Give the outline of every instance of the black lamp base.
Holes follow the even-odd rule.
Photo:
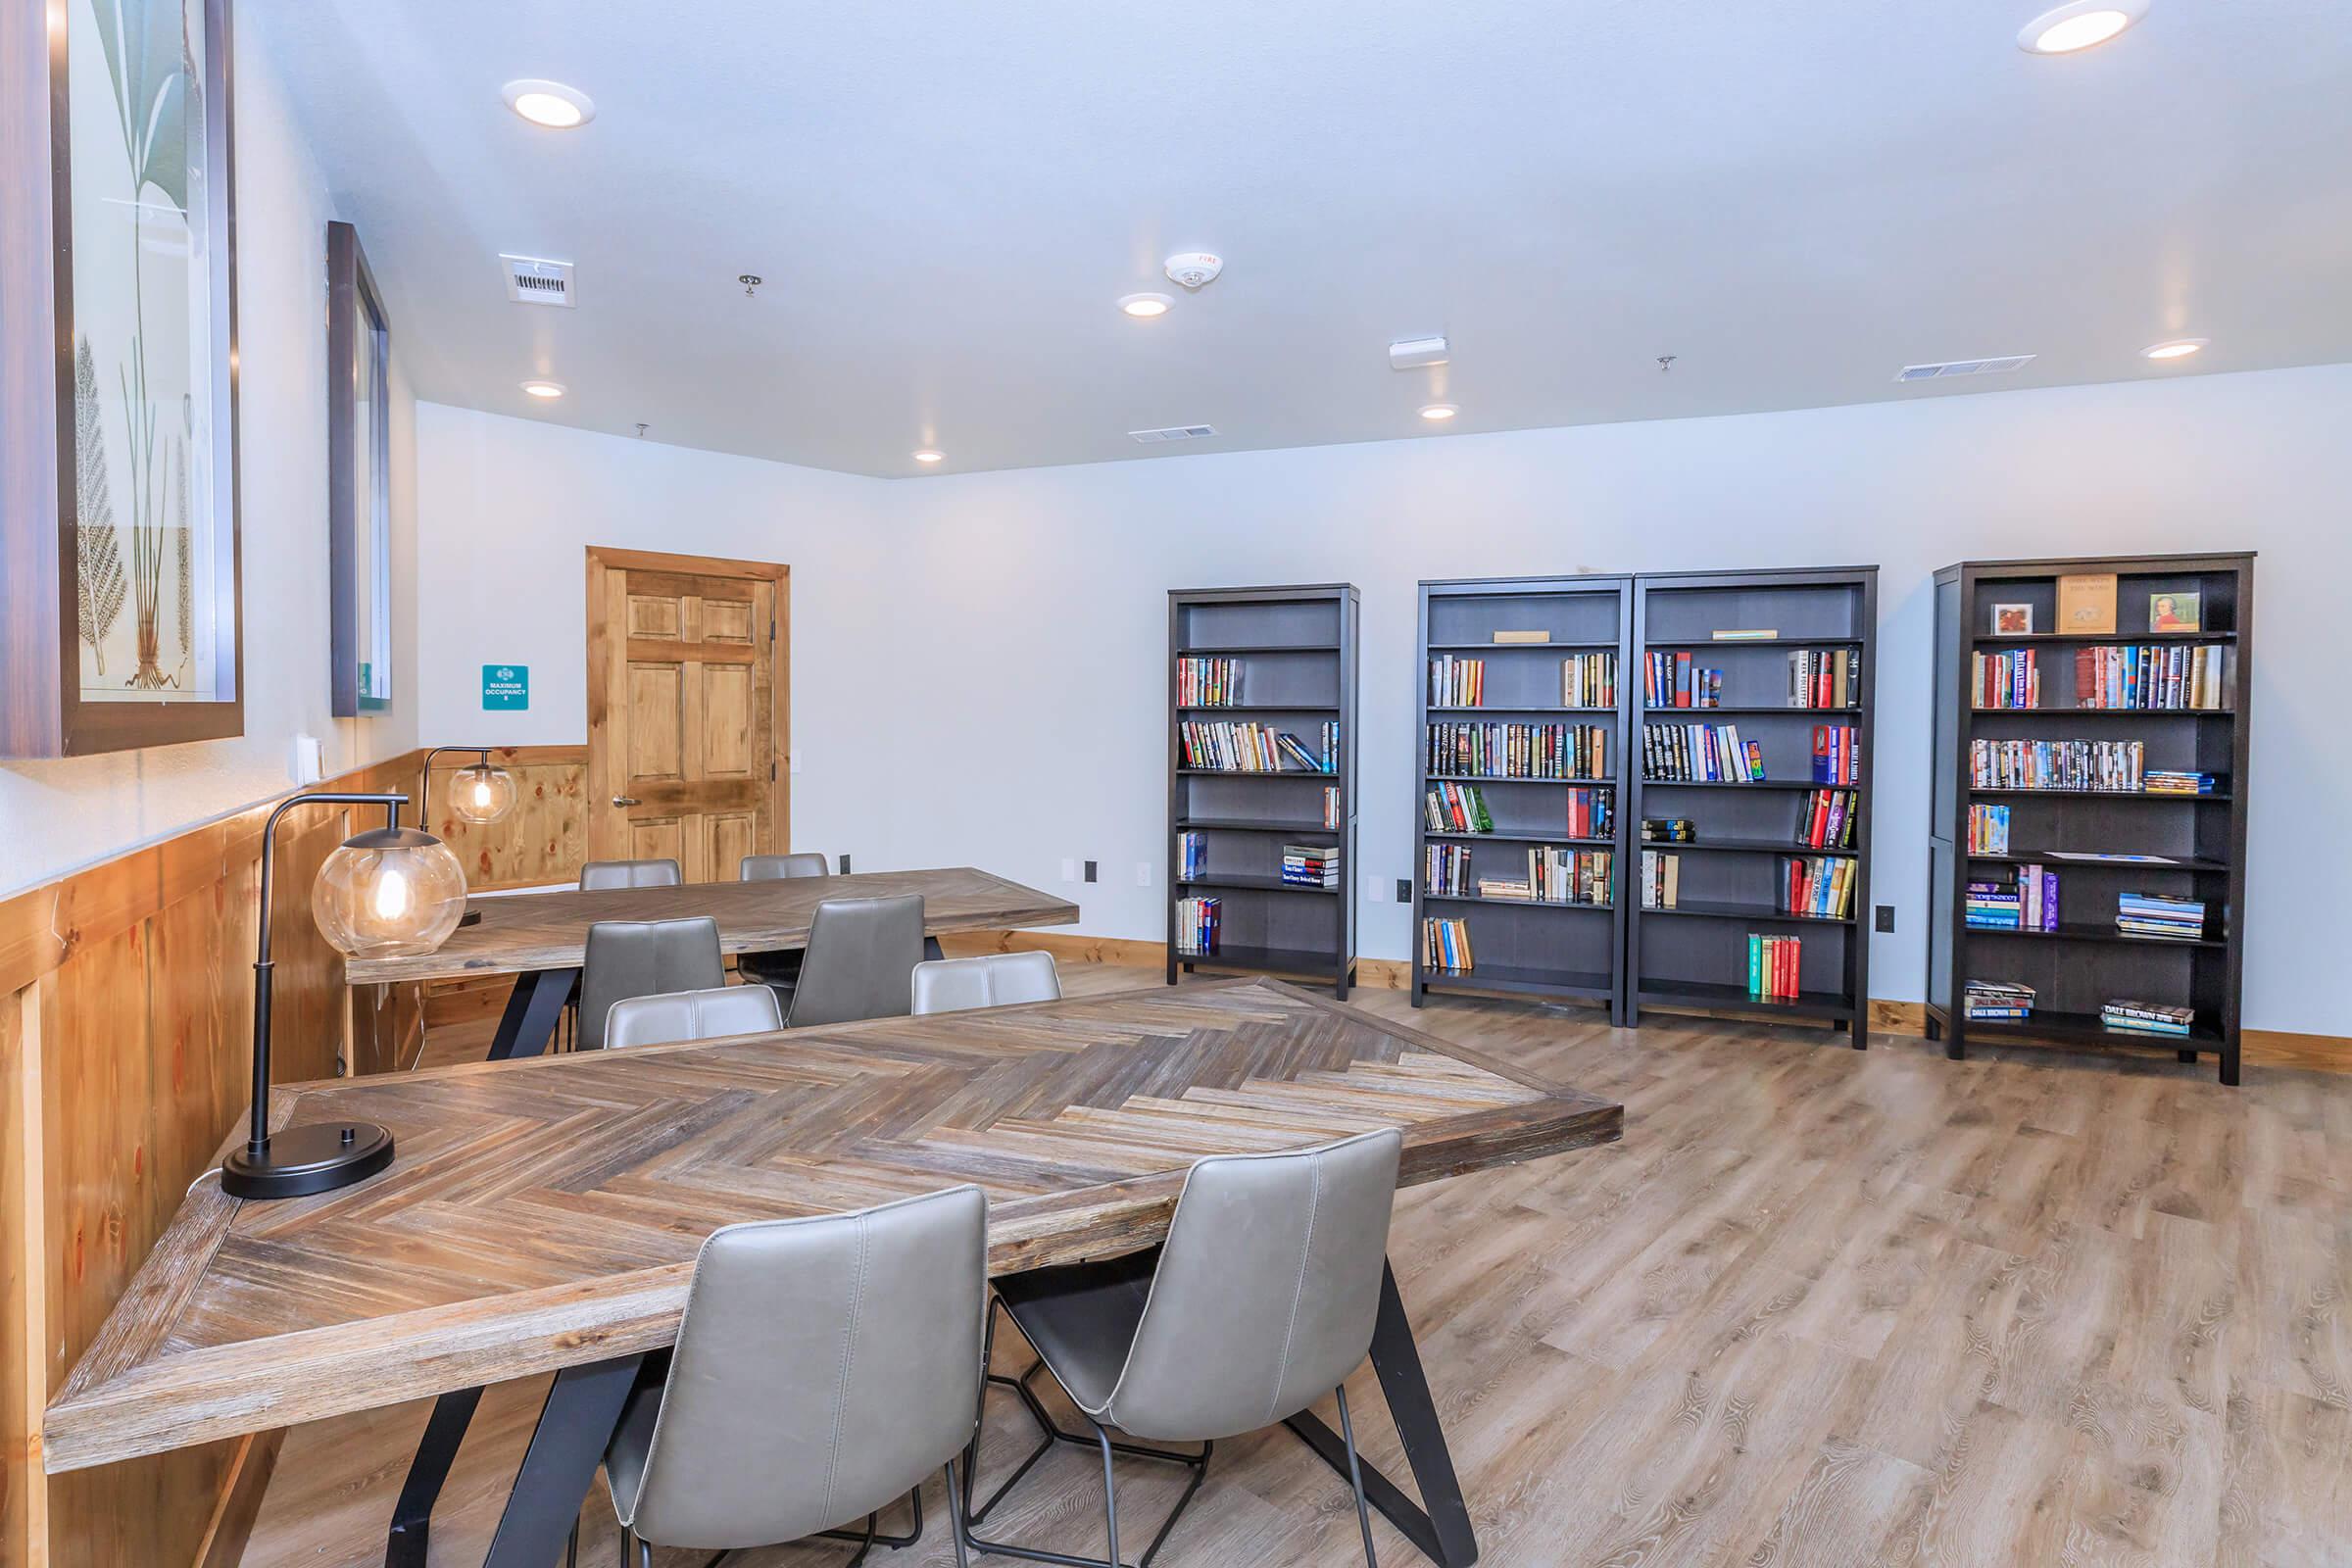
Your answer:
[[[358,1183],[387,1167],[393,1158],[394,1141],[387,1128],[365,1122],[304,1124],[271,1133],[267,1148],[258,1154],[246,1147],[235,1150],[222,1162],[220,1186],[226,1195],[242,1199],[283,1199],[322,1193]]]

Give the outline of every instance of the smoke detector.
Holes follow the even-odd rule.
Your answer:
[[[1393,369],[1402,370],[1447,364],[1449,359],[1449,343],[1443,334],[1393,341],[1389,347],[1389,360]]]
[[[507,298],[512,302],[546,306],[570,307],[574,305],[573,263],[503,254],[499,257],[505,272]]]
[[[1165,275],[1172,281],[1187,289],[1196,291],[1216,278],[1221,272],[1224,264],[1220,255],[1204,252],[1171,254],[1164,263]]]

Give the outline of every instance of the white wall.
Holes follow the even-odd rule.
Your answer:
[[[1961,558],[2240,548],[2260,550],[2246,1023],[2261,1028],[2345,1033],[2330,971],[2352,942],[2352,914],[2327,891],[2352,883],[2352,843],[2337,806],[2352,770],[2352,741],[2328,695],[2351,558],[2343,499],[2352,492],[2352,366],[1728,417],[887,481],[858,480],[433,407],[419,408],[428,737],[577,742],[583,738],[581,545],[601,543],[780,560],[794,566],[796,847],[853,852],[863,868],[971,862],[1053,887],[1063,857],[1099,859],[1104,881],[1076,891],[1089,933],[1155,939],[1162,933],[1164,592],[1168,587],[1348,579],[1363,588],[1362,952],[1405,956],[1410,912],[1376,897],[1411,870],[1415,584],[1421,576],[1879,563],[1882,566],[1877,901],[1898,906],[1898,930],[1873,942],[1873,994],[1914,1000],[1922,995],[1931,571]],[[477,666],[487,659],[533,664],[533,711],[482,732]]]
[[[396,603],[396,701],[389,714],[340,721],[329,716],[325,415],[325,223],[335,215],[323,178],[294,122],[268,41],[269,16],[262,7],[239,15],[235,58],[245,734],[239,738],[52,761],[0,761],[0,896],[248,806],[289,787],[294,735],[322,738],[328,774],[413,747],[416,726],[412,654],[398,645],[412,622]],[[395,563],[415,560],[412,401],[395,362],[392,499]]]

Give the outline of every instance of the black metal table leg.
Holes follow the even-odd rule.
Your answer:
[[[558,968],[518,973],[502,1016],[487,1059],[500,1060],[542,1054],[554,1032],[558,1020],[580,975],[577,968]]]
[[[445,1393],[437,1399],[396,1504],[385,1554],[386,1568],[425,1568],[431,1514],[483,1391],[480,1387]]]
[[[924,942],[924,956],[926,960],[933,961],[940,960],[945,957],[944,950],[937,936],[926,935]]]
[[[1370,1505],[1396,1527],[1426,1557],[1446,1568],[1467,1568],[1477,1560],[1479,1548],[1392,1268],[1386,1268],[1370,1356],[1423,1502],[1419,1505],[1371,1464],[1361,1466],[1364,1489]],[[1301,1412],[1285,1423],[1343,1477],[1348,1475],[1348,1451],[1338,1434],[1311,1412]]]
[[[561,1558],[645,1356],[630,1355],[563,1369],[552,1384],[485,1561],[485,1568],[551,1568]]]

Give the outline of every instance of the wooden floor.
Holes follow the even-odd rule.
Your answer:
[[[1953,1064],[1918,1039],[1886,1039],[1859,1055],[1826,1035],[1706,1022],[1615,1033],[1585,1012],[1449,999],[1412,1020],[1628,1105],[1623,1143],[1403,1194],[1391,1249],[1491,1568],[1841,1565],[2346,1565],[2352,1556],[2352,1076],[2249,1062],[2242,1090],[2159,1058],[2025,1051]],[[425,1414],[423,1404],[290,1433],[245,1562],[278,1568],[378,1563],[392,1501]],[[1280,1432],[1221,1445],[1207,1484],[1157,1561],[1168,1568],[1361,1562],[1345,1485]],[[488,1396],[437,1521],[435,1564],[478,1564],[540,1390],[520,1385]],[[1050,1457],[991,1523],[1009,1538],[1069,1551],[1102,1551],[1099,1470],[1075,1449]],[[1127,1551],[1140,1552],[1182,1476],[1139,1461],[1120,1471]],[[1396,1475],[1404,1470],[1368,1374],[1349,1386],[1371,1458]],[[1013,1400],[992,1395],[982,1484],[1030,1440]],[[926,1541],[871,1559],[876,1568],[933,1568],[953,1562],[933,1484]],[[1063,979],[1073,994],[1155,983],[1156,971],[1072,964]],[[584,1513],[583,1561],[616,1562],[616,1533],[601,1494]],[[746,1554],[750,1568],[838,1564],[852,1549],[831,1544]],[[1406,1017],[1401,993],[1359,990],[1354,1005]],[[1375,1523],[1384,1563],[1418,1562],[1399,1535]],[[481,1040],[452,1029],[432,1057],[479,1053]]]

